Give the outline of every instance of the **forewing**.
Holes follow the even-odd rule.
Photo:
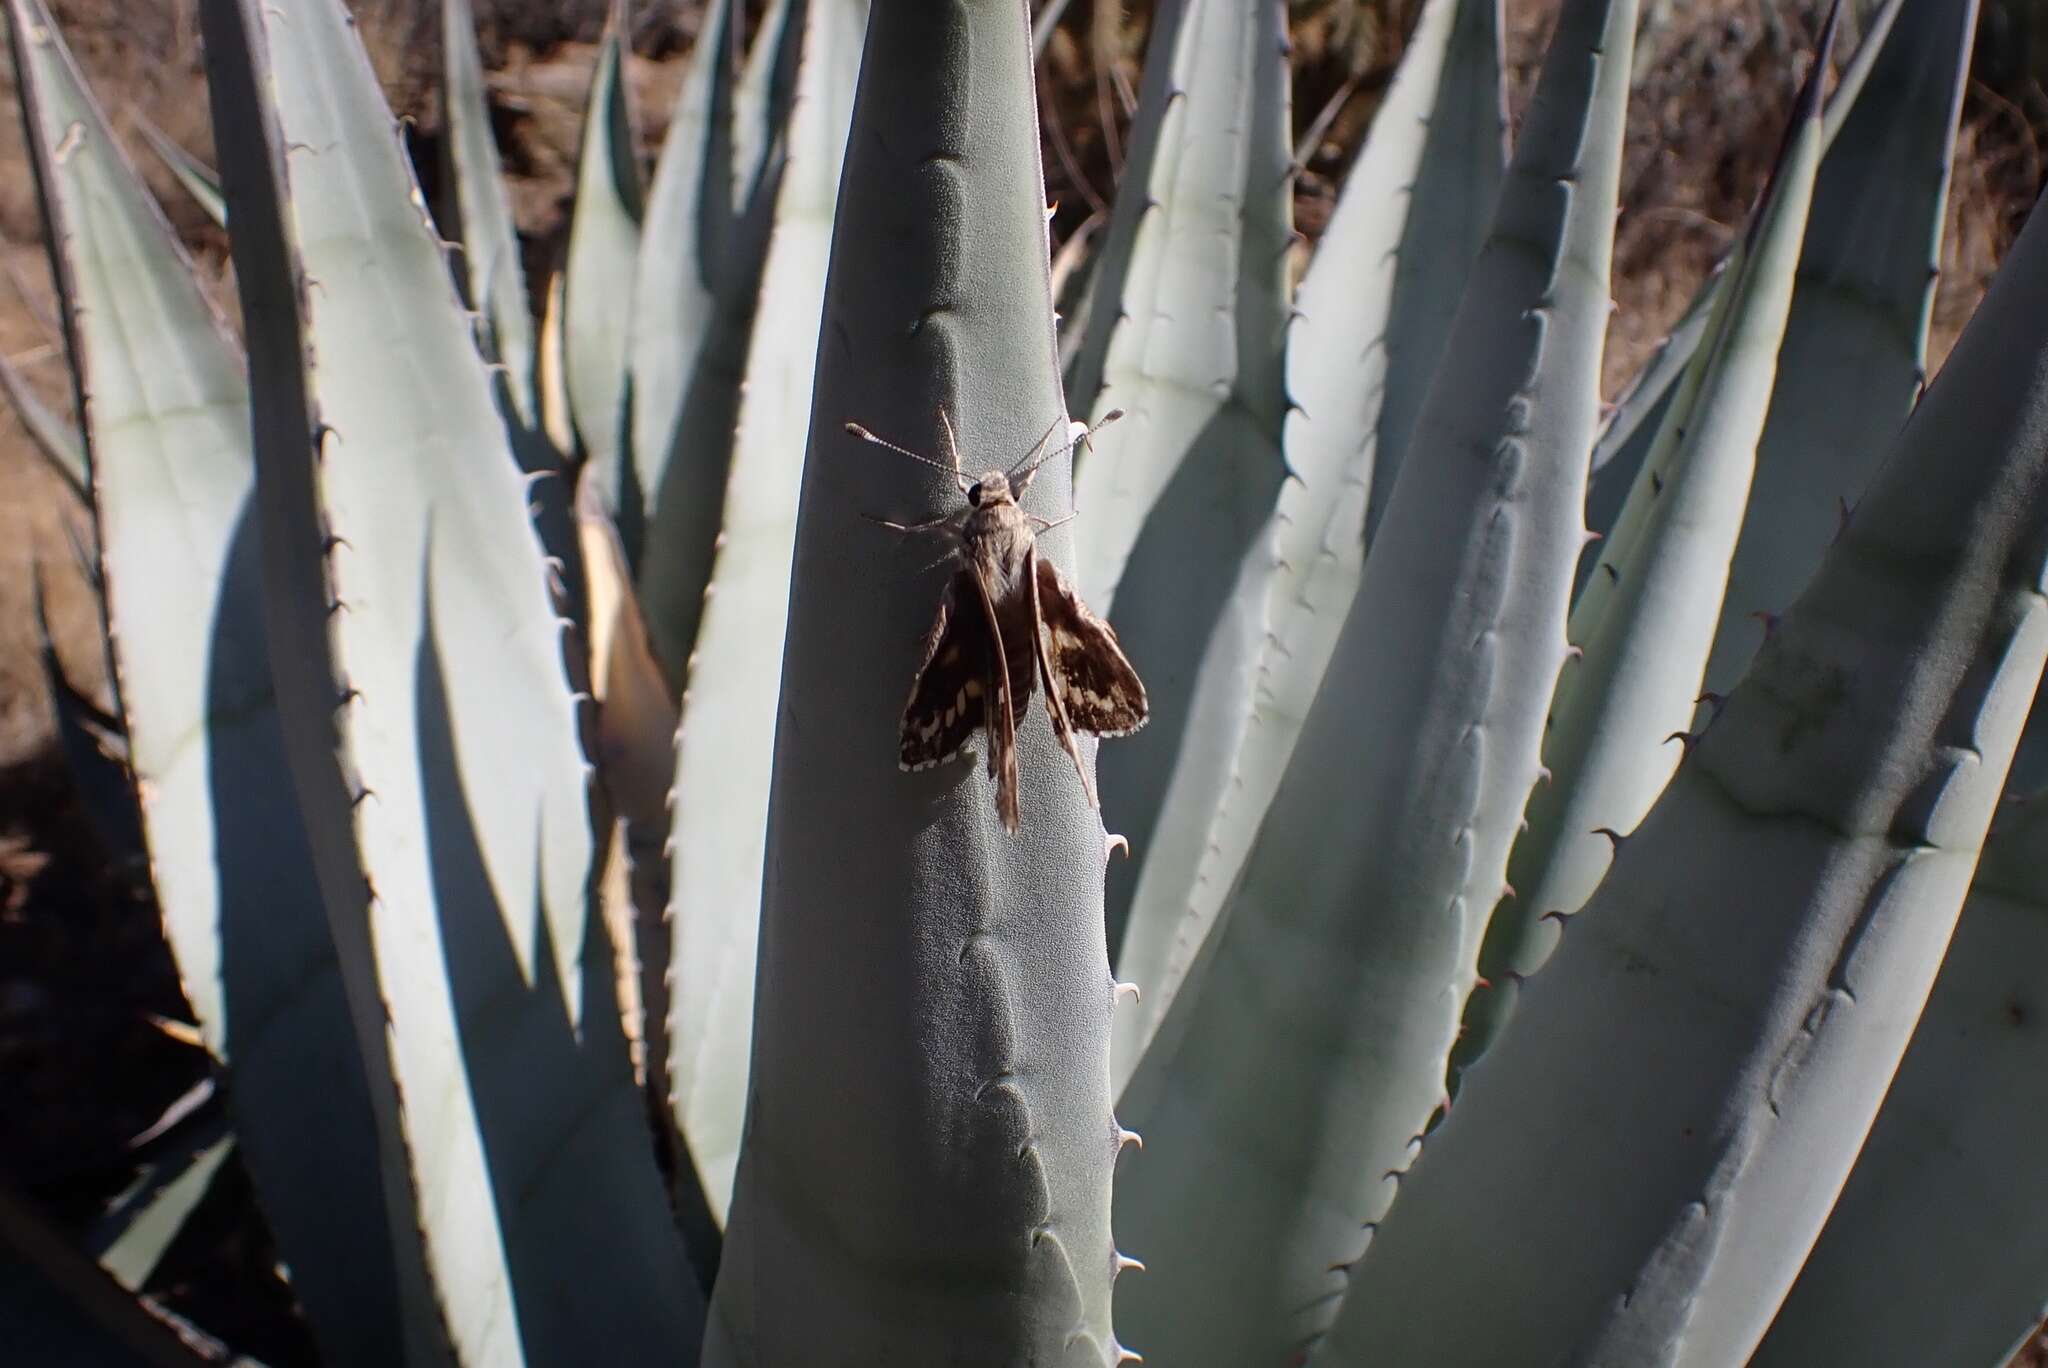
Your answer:
[[[1100,804],[1087,766],[1075,742],[1075,731],[1063,701],[1062,690],[1054,673],[1048,652],[1048,632],[1038,629],[1033,638],[1034,662],[1044,681],[1044,693],[1049,720],[1056,739],[1073,764],[1091,808],[1099,810]],[[1041,625],[1044,619],[1040,591],[1040,575],[1034,549],[1028,580],[1031,590],[1033,622]]]
[[[985,718],[984,697],[994,668],[992,641],[981,606],[982,596],[971,571],[963,567],[950,579],[926,642],[924,657],[903,714],[900,735],[900,764],[904,770],[923,770],[954,757]]]
[[[1038,595],[1048,666],[1060,692],[1067,718],[1075,730],[1112,738],[1134,732],[1147,721],[1148,707],[1144,686],[1121,650],[1112,627],[1095,615],[1080,599],[1063,575],[1047,560],[1037,558]]]
[[[986,574],[971,565],[966,575],[982,613],[982,620],[988,624],[987,688],[994,701],[987,711],[988,767],[991,778],[995,781],[999,816],[1006,830],[1015,833],[1020,824],[1018,764],[1015,745],[1017,716],[1021,704],[1012,682],[1016,670],[1005,641],[1009,634],[997,625],[1002,622]]]
[[[1003,648],[1000,662],[1007,672],[1013,727],[1021,725],[1027,713],[1038,671],[1033,635],[1036,615],[1028,593],[1021,586],[1005,601],[991,601],[994,619],[999,625],[1000,640]]]

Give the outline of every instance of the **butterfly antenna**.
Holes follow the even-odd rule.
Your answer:
[[[961,459],[954,431],[944,407],[940,405],[937,409],[937,413],[949,458],[951,471],[963,493],[967,490],[969,483],[962,470]]]
[[[1045,463],[1079,445],[1086,445],[1095,433],[1124,416],[1124,410],[1114,409],[1107,413],[1098,421],[1065,443],[1046,452],[1019,471],[1015,479],[1027,483]]]
[[[843,429],[850,435],[879,446],[920,463],[942,470],[959,478],[959,473],[956,467],[914,451],[883,438],[856,422],[846,422]]]
[[[1057,415],[1039,439],[1031,445],[1020,459],[1010,467],[1006,474],[1008,478],[1015,479],[1023,468],[1030,465],[1061,425],[1064,415]]]

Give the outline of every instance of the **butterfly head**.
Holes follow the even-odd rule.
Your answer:
[[[1015,493],[1007,475],[1001,471],[989,471],[964,489],[969,504],[977,510],[1013,503]]]

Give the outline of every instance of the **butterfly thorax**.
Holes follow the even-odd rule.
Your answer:
[[[980,571],[992,598],[999,604],[1026,585],[1027,564],[1034,546],[1033,531],[1023,511],[1016,502],[1008,480],[1001,471],[991,471],[980,478],[969,490],[970,508],[961,526],[961,538],[967,559]]]

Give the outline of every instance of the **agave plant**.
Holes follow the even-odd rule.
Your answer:
[[[599,50],[562,273],[528,293],[466,3],[443,9],[451,215],[430,213],[341,0],[201,0],[219,172],[159,145],[230,229],[242,326],[223,324],[37,1],[7,0],[22,109],[67,327],[80,430],[0,380],[91,510],[119,708],[120,766],[173,951],[227,1098],[94,1239],[103,1276],[29,1207],[0,1193],[6,1317],[71,1362],[194,1361],[128,1298],[232,1146],[245,1164],[322,1357],[343,1364],[679,1363],[1284,1364],[1995,1363],[2040,1312],[2048,1174],[2022,1138],[2038,1095],[2039,802],[1993,817],[2048,650],[2040,615],[2048,536],[2048,228],[2037,214],[1924,401],[1926,325],[1974,2],[1886,0],[1823,100],[1841,19],[1828,16],[1749,229],[1603,430],[1598,389],[1636,3],[1564,0],[1531,107],[1506,145],[1499,0],[1428,0],[1325,236],[1296,283],[1286,9],[1276,0],[1163,0],[1154,15],[1122,187],[1057,316],[1027,7],[1018,0],[780,0],[739,58],[742,5],[711,0],[652,180],[636,164],[620,3]],[[1125,419],[1030,482],[1038,551],[1108,617],[1149,685],[1152,725],[1071,761],[1043,721],[1018,731],[1019,831],[1006,832],[981,765],[895,773],[900,702],[951,564],[947,545],[880,528],[957,516],[946,443],[990,469],[1115,408]],[[927,458],[906,461],[849,436],[851,422]]]

